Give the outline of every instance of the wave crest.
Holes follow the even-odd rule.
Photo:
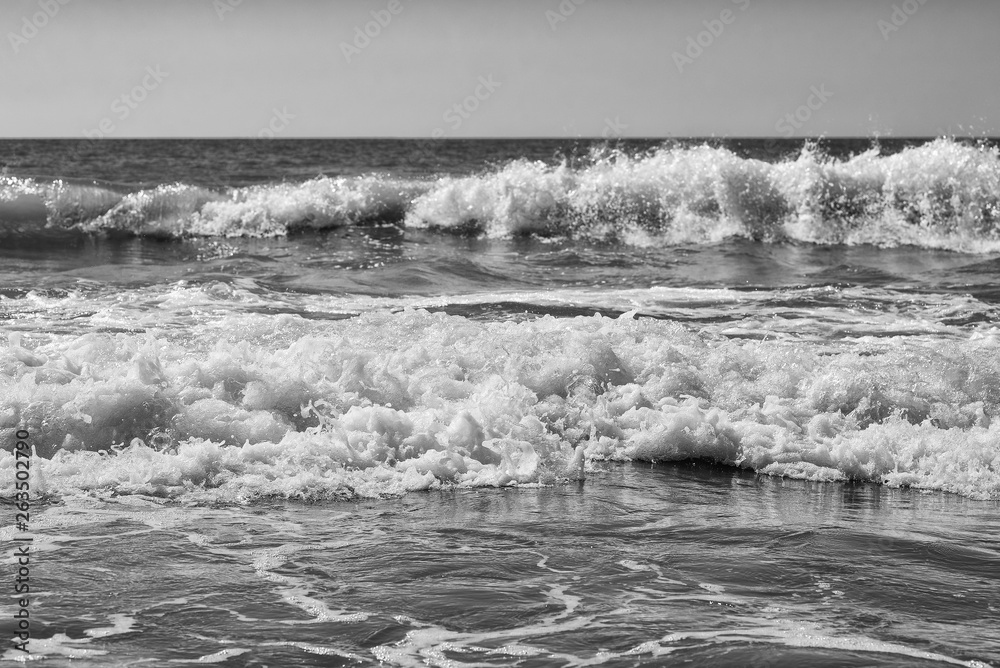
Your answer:
[[[277,236],[300,230],[383,223],[497,237],[532,234],[653,245],[713,243],[734,236],[774,242],[790,240],[822,244],[910,245],[977,252],[1000,249],[1000,156],[997,149],[940,139],[887,156],[875,148],[845,160],[829,159],[808,143],[796,157],[773,163],[741,158],[728,149],[705,146],[665,147],[636,157],[606,150],[579,167],[518,160],[483,174],[423,181],[401,180],[388,176],[338,178],[320,177],[306,182],[254,186],[217,192],[189,185],[164,185],[142,192],[122,194],[106,187],[48,183],[5,177],[0,185],[0,220],[15,202],[34,197],[44,201],[50,226],[173,236]]]

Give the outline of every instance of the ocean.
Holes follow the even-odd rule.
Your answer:
[[[645,140],[0,140],[0,506],[2,659],[42,666],[124,666],[214,663],[233,666],[1000,666],[1000,140],[955,138],[737,139]]]

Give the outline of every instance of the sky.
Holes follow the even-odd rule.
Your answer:
[[[36,0],[1,0],[0,5],[0,137],[511,137],[854,136],[999,135],[1000,123],[1000,0]]]

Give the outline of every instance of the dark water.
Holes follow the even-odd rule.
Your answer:
[[[0,141],[0,446],[3,544],[32,535],[31,652],[40,665],[130,665],[176,661],[241,665],[759,665],[998,665],[1000,618],[1000,331],[996,330],[1000,240],[1000,158],[993,140],[731,140],[597,142],[586,140]],[[31,519],[25,532],[15,524],[17,430],[29,432]],[[8,636],[16,607],[5,599],[0,610]]]
[[[592,149],[612,147],[634,155],[668,146],[679,147],[705,145],[728,148],[740,157],[772,161],[798,154],[803,145],[800,139],[655,139],[618,139],[614,140],[483,139],[398,140],[390,139],[281,139],[269,140],[193,139],[189,140],[115,139],[104,141],[68,139],[36,140],[0,140],[0,168],[9,174],[22,177],[70,179],[83,182],[99,181],[137,186],[184,182],[199,186],[234,187],[273,182],[307,180],[318,176],[343,177],[359,176],[375,172],[415,178],[447,174],[472,174],[519,159],[557,164],[564,160],[576,165],[587,163]],[[831,157],[843,159],[865,151],[877,144],[885,155],[926,144],[929,138],[818,139],[815,144]]]
[[[321,175],[333,177],[359,176],[375,172],[417,178],[448,174],[473,174],[520,159],[557,164],[565,160],[574,165],[587,164],[593,149],[614,148],[633,156],[667,147],[681,148],[702,146],[723,147],[742,158],[774,162],[798,155],[804,144],[801,139],[766,138],[582,139],[441,139],[437,140],[383,139],[192,139],[188,140],[114,139],[103,141],[68,139],[34,140],[0,140],[0,169],[20,177],[53,178],[152,186],[183,181],[201,186],[236,187],[278,181],[307,180]],[[812,143],[826,155],[843,161],[877,146],[884,156],[927,144],[932,138],[884,138],[818,138]],[[985,141],[987,146],[996,146],[996,140],[955,140],[973,146]]]
[[[80,500],[44,514],[43,534],[55,538],[40,568],[44,588],[68,593],[43,598],[39,606],[42,634],[62,638],[37,644],[79,654],[73,665],[129,665],[148,657],[186,661],[207,657],[235,665],[328,665],[484,663],[488,665],[656,665],[677,661],[708,665],[757,666],[837,665],[922,666],[949,664],[965,656],[996,661],[995,621],[1000,604],[996,588],[996,509],[955,496],[931,497],[868,486],[786,481],[711,467],[629,465],[597,470],[586,483],[531,490],[452,490],[356,504],[259,504],[249,509],[172,507],[136,498],[109,505]],[[87,637],[94,626],[107,626],[107,636]],[[156,570],[156,582],[139,575]]]

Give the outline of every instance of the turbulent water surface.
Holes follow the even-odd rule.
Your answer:
[[[0,327],[0,495],[14,502],[18,429],[32,446],[30,533],[17,530],[11,503],[0,535],[34,537],[31,654],[45,665],[117,665],[185,661],[254,665],[652,665],[674,660],[720,665],[1000,665],[1000,328],[1000,158],[994,141],[916,140],[774,140],[582,142],[543,141],[0,141]],[[14,604],[4,599],[1,628],[10,630]]]

